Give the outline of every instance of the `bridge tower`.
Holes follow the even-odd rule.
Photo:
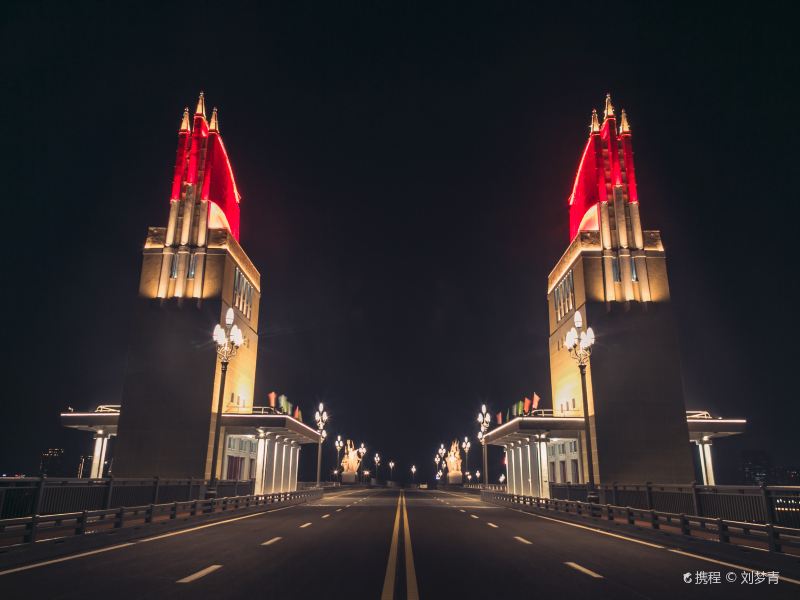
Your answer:
[[[596,111],[592,112],[588,136],[568,201],[570,243],[548,277],[549,345],[553,407],[555,415],[583,416],[579,369],[564,346],[565,335],[573,325],[575,312],[580,311],[585,326],[591,326],[598,338],[587,371],[588,401],[595,481],[599,483],[632,482],[685,483],[694,479],[684,402],[679,353],[671,309],[665,251],[659,231],[642,229],[630,123],[624,109],[618,118],[610,96],[606,97],[602,124]],[[581,450],[571,445],[582,480],[586,481],[585,443],[580,444]],[[551,444],[550,468],[565,470],[557,454],[565,444]]]
[[[221,374],[211,333],[215,324],[221,323],[228,308],[234,308],[235,322],[244,334],[245,342],[228,368],[223,413],[252,413],[258,335],[260,274],[239,244],[240,204],[241,199],[220,130],[216,108],[208,121],[202,92],[192,117],[186,108],[181,121],[166,227],[150,227],[144,245],[141,276],[122,395],[122,407],[113,467],[114,476],[132,477],[210,478],[217,395]]]

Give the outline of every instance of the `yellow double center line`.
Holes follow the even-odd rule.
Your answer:
[[[381,600],[393,600],[396,576],[396,569],[397,565],[400,518],[402,509],[403,522],[404,550],[406,577],[406,595],[409,600],[418,600],[419,596],[415,571],[408,518],[404,493],[401,492],[398,500],[389,555],[382,593]]]

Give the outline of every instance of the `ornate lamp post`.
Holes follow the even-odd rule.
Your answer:
[[[480,481],[481,472],[480,470],[476,470],[475,475],[477,481]]]
[[[395,465],[394,461],[389,460],[391,461],[387,464],[389,464],[390,472],[390,480],[393,481],[393,468]]]
[[[468,455],[471,445],[471,444],[466,436],[461,445],[462,449],[464,449],[465,453],[465,471],[469,471]]]
[[[359,465],[360,470],[361,468],[361,474],[363,478],[364,471],[363,466],[363,458],[367,451],[367,449],[364,443],[362,442],[358,450],[357,451],[359,455],[360,460]]]
[[[210,497],[216,496],[219,473],[218,461],[225,385],[228,365],[230,361],[236,354],[244,340],[242,332],[234,322],[234,311],[229,307],[226,313],[224,327],[219,324],[215,325],[213,333],[213,338],[216,345],[216,352],[221,364],[221,376],[218,396],[217,411],[213,444],[212,461],[212,479],[209,488],[206,493]]]
[[[577,363],[580,371],[584,419],[585,437],[588,476],[587,481],[587,501],[596,503],[600,500],[595,488],[591,438],[586,379],[586,367],[590,358],[595,340],[594,332],[590,326],[586,331],[581,331],[583,326],[581,313],[576,311],[574,318],[574,327],[567,332],[565,340],[565,346],[568,350],[570,355]]]
[[[338,468],[340,465],[340,453],[344,446],[344,442],[342,440],[341,435],[337,435],[337,438],[334,444],[337,454],[336,465],[337,465],[335,473],[339,474],[338,473]]]
[[[320,436],[318,447],[317,474],[316,481],[316,485],[318,488],[320,484],[321,470],[322,445],[327,433],[324,428],[329,418],[328,414],[324,409],[323,403],[320,403],[317,412],[314,414],[318,432]]]
[[[417,469],[416,469],[415,465],[412,465],[411,469],[412,477],[412,483],[415,479],[415,474]]]
[[[434,458],[434,462],[436,465],[437,471],[441,460],[441,458],[439,454],[437,453]]]
[[[491,417],[487,410],[486,406],[484,403],[481,407],[481,412],[479,412],[477,418],[480,428],[478,435],[478,439],[482,445],[483,464],[484,474],[484,484],[488,484],[488,465],[487,446],[484,440],[484,436],[489,429],[491,424]]]
[[[378,479],[379,475],[379,468],[381,460],[380,456],[377,452],[374,456],[375,470],[376,480]]]

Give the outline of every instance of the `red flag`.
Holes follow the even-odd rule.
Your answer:
[[[295,409],[294,414],[294,418],[299,420],[300,416],[300,410],[298,405]]]
[[[498,412],[496,416],[497,420],[497,424],[500,425],[502,424],[502,412]]]
[[[270,407],[275,408],[276,404],[276,396],[277,396],[276,392],[273,391],[268,394],[269,404]]]
[[[525,397],[523,403],[523,413],[527,415],[530,411],[531,405],[531,400],[527,397]]]
[[[535,411],[538,407],[540,400],[541,400],[538,394],[534,393],[533,398],[533,408]]]

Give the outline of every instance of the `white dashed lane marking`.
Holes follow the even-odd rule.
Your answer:
[[[212,565],[208,567],[188,576],[177,581],[177,583],[190,583],[207,575],[221,568],[223,565]]]
[[[524,544],[531,544],[533,543],[528,540],[519,536],[514,536],[514,539]]]
[[[570,567],[594,578],[602,579],[603,576],[591,570],[576,563],[572,562],[565,562],[564,564]]]
[[[278,536],[266,541],[261,544],[262,546],[266,546],[271,545],[281,540],[283,538],[279,536]]]

